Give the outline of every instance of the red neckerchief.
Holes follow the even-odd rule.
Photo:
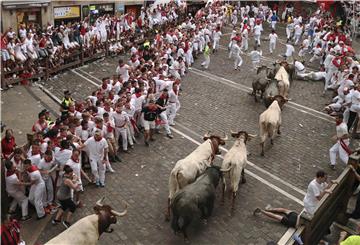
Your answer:
[[[339,122],[336,122],[336,126],[339,126],[342,122],[343,121]]]
[[[98,141],[96,138],[94,138],[96,142],[98,142],[102,140],[102,136]]]
[[[167,99],[169,97],[167,95],[161,94],[159,98],[162,99]]]
[[[107,86],[107,84],[103,84],[102,87],[102,89],[106,90]]]
[[[33,165],[28,168],[27,169],[28,172],[31,173],[38,170],[37,166]]]
[[[72,161],[77,162],[75,163],[79,163],[79,159],[76,160],[72,157],[71,156]]]
[[[8,170],[6,173],[6,177],[8,177],[16,173],[15,172],[14,170]]]
[[[110,94],[109,94],[108,98],[111,100],[115,99],[114,98],[114,95]]]

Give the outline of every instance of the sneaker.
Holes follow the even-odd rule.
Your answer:
[[[21,221],[26,221],[32,218],[31,216],[27,215],[28,216],[23,216],[21,219]]]
[[[149,142],[147,141],[145,141],[145,145],[148,146],[149,146]]]
[[[99,187],[100,186],[100,182],[98,181],[96,181],[96,187]]]
[[[100,182],[100,187],[104,188],[105,186],[105,184],[101,183]]]
[[[130,145],[129,147],[130,149],[134,149],[134,145]]]
[[[60,223],[62,221],[53,219],[51,222],[53,225],[56,225]]]
[[[172,123],[168,125],[172,126],[175,126],[177,124],[174,123]]]
[[[167,134],[166,136],[171,139],[173,139],[173,135],[171,134]]]
[[[155,141],[155,139],[154,138],[150,138],[150,141]]]
[[[71,225],[69,222],[65,221],[62,222],[62,223],[65,228],[68,229]]]
[[[253,214],[254,216],[261,213],[261,209],[260,208],[256,208],[253,212]]]
[[[124,153],[130,154],[131,153],[127,150],[123,150]]]
[[[335,165],[329,164],[331,165],[329,165],[331,169],[335,171],[336,169]]]
[[[111,167],[108,168],[109,172],[114,173],[115,173],[115,170]]]

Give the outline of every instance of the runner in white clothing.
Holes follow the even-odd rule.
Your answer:
[[[15,212],[17,204],[21,207],[22,215],[21,221],[22,220],[23,221],[27,220],[31,218],[28,214],[28,199],[25,195],[23,186],[27,185],[27,183],[21,182],[18,178],[16,174],[16,169],[12,162],[10,161],[5,161],[6,173],[5,184],[6,182],[6,190],[9,195],[13,198],[13,200],[10,205],[9,212]]]
[[[250,57],[253,65],[253,69],[256,70],[258,67],[261,60],[262,53],[261,49],[260,51],[257,50],[257,46],[255,44],[254,49],[254,50],[250,52]]]
[[[129,65],[125,64],[123,60],[121,58],[119,61],[119,64],[116,70],[116,74],[121,76],[122,80],[124,81],[122,82],[125,82],[129,80],[129,71],[131,68]]]
[[[328,186],[326,182],[327,178],[327,175],[324,171],[320,170],[316,173],[316,178],[311,181],[308,186],[306,196],[305,194],[304,201],[304,208],[307,213],[311,215],[314,215],[316,209],[319,203],[323,196],[327,193],[331,193],[331,191],[325,189],[328,187]]]
[[[80,148],[81,149],[86,147],[89,153],[89,157],[91,168],[92,174],[94,175],[96,184],[97,187],[102,186],[100,187],[105,187],[105,178],[106,164],[108,160],[108,146],[107,142],[101,135],[101,131],[97,129],[94,136],[89,138]]]
[[[273,52],[276,48],[276,44],[278,37],[278,36],[275,31],[276,30],[272,30],[272,31],[269,35],[269,50],[272,55]]]
[[[336,143],[331,147],[329,151],[330,159],[330,166],[334,171],[335,169],[337,155],[339,155],[340,160],[345,164],[349,163],[348,162],[349,156],[351,153],[351,151],[349,147],[350,142],[349,137],[347,124],[343,121],[343,116],[344,115],[340,114],[336,116],[336,135],[332,137],[334,138],[332,139],[336,139]]]

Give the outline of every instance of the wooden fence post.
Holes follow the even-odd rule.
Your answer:
[[[50,75],[49,69],[50,71],[49,61],[49,57],[46,57],[45,64],[45,80],[48,80]]]

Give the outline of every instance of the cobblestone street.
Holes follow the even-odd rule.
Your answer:
[[[243,54],[244,63],[239,71],[233,70],[233,60],[229,60],[227,50],[230,28],[225,28],[220,50],[212,55],[209,70],[202,70],[200,64],[203,59],[201,55],[182,82],[182,92],[180,97],[181,107],[173,129],[174,139],[165,138],[165,133],[156,135],[156,141],[147,148],[141,139],[130,154],[121,154],[123,162],[112,164],[117,173],[107,173],[106,188],[98,189],[92,186],[86,186],[86,192],[82,197],[86,206],[76,211],[74,221],[94,212],[92,207],[99,198],[106,196],[105,202],[115,209],[122,209],[121,200],[129,202],[128,215],[118,220],[113,233],[102,235],[98,244],[183,244],[183,236],[175,236],[170,228],[170,224],[164,221],[164,213],[167,201],[169,173],[177,161],[193,151],[202,140],[201,136],[208,130],[220,133],[225,132],[229,134],[230,130],[245,130],[252,134],[258,134],[258,117],[266,109],[262,103],[256,103],[249,93],[254,72],[249,57]],[[308,184],[318,169],[325,169],[330,175],[330,179],[336,178],[341,171],[341,165],[333,172],[328,167],[328,150],[332,144],[330,138],[335,132],[335,121],[321,110],[331,97],[330,93],[321,98],[323,84],[319,82],[296,81],[291,85],[290,93],[291,102],[286,104],[282,114],[282,135],[276,138],[273,147],[267,141],[264,158],[260,156],[259,137],[246,145],[250,153],[247,171],[247,183],[240,186],[236,202],[236,212],[230,217],[230,199],[226,199],[225,204],[220,204],[221,191],[218,187],[214,211],[207,225],[194,223],[189,233],[191,244],[265,244],[269,241],[276,241],[287,231],[283,226],[252,214],[255,207],[265,207],[268,203],[275,207],[285,207],[299,212],[302,208],[302,201]],[[46,82],[40,83],[60,100],[64,90],[72,90],[74,99],[83,99],[92,93],[101,82],[101,78],[114,74],[119,57],[103,59],[79,68],[60,74]],[[268,51],[268,41],[262,41],[264,64],[269,64],[279,58],[278,55],[284,52],[284,46],[278,42],[276,52],[271,57]],[[38,240],[42,244],[63,230],[63,226],[52,226],[50,222],[43,231]],[[234,140],[230,139],[224,147],[223,154],[232,146]],[[284,40],[284,28],[280,25],[278,36]],[[222,159],[217,158],[215,164],[221,164]],[[252,38],[249,46],[251,50],[253,42]],[[262,37],[267,37],[267,29]]]

